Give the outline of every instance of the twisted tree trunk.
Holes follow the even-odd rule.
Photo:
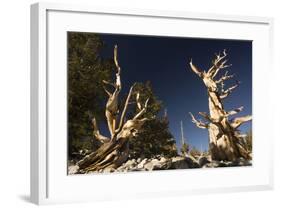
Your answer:
[[[92,121],[93,127],[93,134],[96,139],[103,143],[99,149],[92,153],[86,156],[81,160],[77,164],[81,172],[97,171],[107,169],[111,171],[119,167],[123,163],[127,160],[129,152],[129,147],[128,143],[130,138],[131,138],[137,134],[141,127],[148,118],[142,118],[146,111],[149,99],[147,99],[145,103],[141,105],[139,98],[139,92],[135,98],[138,109],[138,112],[132,119],[125,121],[125,118],[128,106],[130,104],[131,96],[133,91],[134,85],[131,87],[118,122],[119,109],[118,108],[118,97],[121,90],[121,69],[118,63],[117,56],[117,46],[115,46],[114,51],[114,60],[116,68],[117,69],[115,82],[113,83],[104,80],[103,83],[114,88],[113,94],[104,86],[104,90],[108,95],[108,99],[105,110],[105,114],[107,121],[108,128],[111,136],[110,138],[103,136],[99,131],[96,119],[94,117]]]
[[[219,53],[213,61],[213,65],[207,72],[199,69],[190,61],[190,66],[193,72],[201,78],[207,89],[208,94],[209,110],[210,114],[203,112],[198,113],[208,122],[203,122],[200,120],[196,120],[194,116],[190,113],[193,122],[200,128],[208,129],[209,135],[209,148],[211,153],[212,159],[217,160],[225,160],[232,161],[237,159],[241,157],[247,159],[251,159],[251,153],[244,147],[243,142],[244,135],[241,135],[238,129],[239,126],[245,122],[250,121],[252,117],[249,115],[242,117],[238,117],[233,119],[229,119],[229,116],[234,115],[238,113],[243,110],[243,106],[233,110],[229,111],[230,112],[225,111],[222,101],[231,94],[234,89],[238,87],[239,82],[225,90],[224,87],[224,81],[225,81],[234,77],[234,75],[228,75],[228,71],[219,79],[215,80],[215,77],[221,69],[229,67],[225,58],[227,55],[225,50],[221,56]]]
[[[79,169],[85,172],[102,170],[106,168],[110,168],[114,169],[118,167],[124,162],[127,160],[128,156],[128,140],[126,139],[122,139],[118,140],[114,140],[104,144],[96,151],[87,156],[78,162]]]

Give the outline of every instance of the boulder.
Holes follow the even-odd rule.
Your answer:
[[[155,170],[156,165],[157,166],[160,166],[159,161],[156,159],[154,159],[150,161],[145,164],[144,164],[143,168],[144,166],[144,170],[150,170],[148,171]]]
[[[68,166],[68,174],[71,175],[78,173],[79,169],[79,166],[77,165],[72,165]]]
[[[218,161],[212,160],[214,161],[210,161],[210,163],[207,163],[201,167],[205,168],[215,168],[220,167],[220,161]]]
[[[167,159],[163,157],[159,158],[161,159],[153,159],[144,165],[144,169],[147,170],[151,171],[152,170],[166,170],[170,168],[171,166],[171,160]]]
[[[137,166],[138,169],[141,169],[145,167],[143,166],[147,163],[148,159],[146,158],[142,160]]]
[[[234,161],[230,162],[228,166],[230,167],[231,166],[251,166],[252,165],[252,161],[245,160],[244,158],[240,158]]]
[[[137,163],[135,159],[131,159],[133,160],[129,160],[123,165],[126,167],[131,168],[137,165]]]
[[[173,157],[171,163],[171,168],[174,169],[180,169],[195,168],[199,168],[199,164],[197,162],[193,157],[187,156],[188,157],[176,156],[178,157]]]
[[[244,166],[248,166],[252,165],[251,161],[248,161],[242,158],[241,158],[239,159],[238,159],[234,161],[214,161],[216,160],[210,161],[210,162],[203,165],[202,167],[205,168],[210,168],[225,167],[229,167]]]
[[[183,157],[178,157],[180,156],[172,158],[172,160],[171,165],[172,169],[184,169],[189,168],[189,167],[188,163],[187,163],[185,158]]]
[[[105,168],[105,169],[101,171],[104,173],[110,173],[115,171],[115,169],[113,168]]]

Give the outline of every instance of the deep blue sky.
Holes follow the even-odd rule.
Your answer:
[[[168,112],[170,130],[176,140],[178,146],[181,146],[180,121],[183,121],[184,133],[188,143],[200,149],[207,150],[208,146],[208,134],[207,130],[197,128],[192,122],[188,112],[192,112],[197,118],[201,117],[197,114],[200,111],[208,112],[207,92],[201,79],[191,71],[188,63],[191,57],[194,64],[200,68],[207,70],[210,66],[215,53],[222,51],[226,49],[228,53],[228,60],[233,66],[227,69],[231,73],[235,73],[237,80],[241,81],[241,85],[225,100],[225,107],[227,111],[237,107],[244,106],[244,110],[239,115],[252,114],[252,41],[247,41],[208,39],[188,38],[145,36],[99,34],[106,46],[102,54],[106,57],[113,57],[113,48],[116,43],[118,46],[118,56],[119,64],[122,69],[122,75],[123,93],[127,93],[130,86],[135,82],[145,82],[150,80],[155,94],[163,103]],[[240,129],[245,132],[251,128],[251,122],[243,125]],[[235,83],[235,80],[225,81],[226,87]],[[216,75],[219,78],[221,74]]]

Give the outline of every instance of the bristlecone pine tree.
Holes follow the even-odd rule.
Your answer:
[[[180,149],[181,154],[184,156],[186,156],[188,154],[189,150],[189,145],[186,143],[184,135],[183,127],[183,123],[181,120],[180,124],[181,130],[181,137],[182,145]]]
[[[118,167],[127,160],[129,153],[129,139],[136,135],[142,126],[149,118],[143,116],[147,109],[149,98],[147,98],[144,104],[139,101],[140,94],[136,92],[135,102],[131,102],[131,99],[134,88],[134,84],[130,89],[125,102],[121,115],[119,117],[118,101],[119,103],[119,95],[122,88],[121,81],[121,68],[118,63],[117,50],[117,44],[114,49],[114,61],[116,68],[116,78],[114,83],[104,80],[104,91],[108,94],[108,98],[105,109],[105,113],[107,121],[107,124],[111,137],[102,136],[98,128],[97,122],[94,117],[92,121],[93,127],[93,134],[99,141],[103,143],[96,151],[86,156],[76,164],[80,167],[79,168],[80,172],[86,172],[104,170],[114,171]],[[136,103],[138,111],[130,120],[126,120],[126,116],[128,105],[131,103]],[[111,93],[106,86],[115,89]]]
[[[193,72],[201,78],[207,89],[209,108],[209,115],[203,111],[198,113],[208,122],[203,122],[200,120],[196,120],[194,116],[190,113],[192,120],[199,128],[208,129],[209,133],[209,147],[212,159],[215,160],[222,160],[233,161],[241,157],[248,160],[251,159],[251,154],[243,144],[243,136],[239,132],[238,127],[242,124],[252,119],[251,115],[229,119],[229,117],[238,113],[243,110],[243,106],[230,111],[225,111],[223,104],[223,99],[227,98],[239,84],[239,82],[225,90],[224,87],[224,81],[231,79],[234,75],[228,75],[227,71],[223,76],[218,79],[216,77],[220,70],[230,67],[228,66],[226,58],[227,54],[225,49],[222,54],[217,54],[214,59],[210,68],[206,71],[201,70],[190,61],[190,66]]]

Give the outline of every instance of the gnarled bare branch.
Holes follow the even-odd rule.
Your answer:
[[[104,85],[103,87],[104,90],[110,98],[112,96],[112,93],[109,92],[105,87]]]
[[[142,106],[140,102],[139,103],[139,98],[137,95],[136,99],[138,104],[140,108],[140,111],[131,119],[126,121],[123,126],[120,126],[120,130],[118,133],[117,137],[120,138],[129,138],[132,136],[136,136],[139,131],[144,123],[148,120],[151,119],[145,117],[140,119],[141,116],[146,112],[148,104],[149,98],[146,100],[144,105]]]
[[[110,93],[104,86],[104,89],[106,92],[110,97],[114,95],[114,96],[118,96],[118,95],[121,90],[121,77],[120,79],[121,67],[119,66],[118,59],[118,54],[117,45],[115,45],[114,52],[114,61],[117,71],[115,75],[116,75],[115,83],[112,83],[108,81],[104,80],[103,81],[104,84],[110,85],[115,88],[113,93]]]
[[[118,47],[119,46],[115,45],[114,52],[114,62],[117,70],[116,77],[116,84],[118,89],[121,90],[121,78],[120,80],[121,67],[119,66],[118,59]]]
[[[149,97],[145,102],[144,106],[142,107],[140,103],[138,101],[138,105],[140,105],[141,109],[140,107],[141,110],[134,116],[133,120],[137,119],[145,113],[147,109],[147,105],[149,100]]]
[[[119,46],[115,45],[114,50],[114,62],[117,69],[117,74],[120,74],[121,70],[121,67],[119,66],[118,59],[118,47]]]
[[[208,124],[203,122],[200,120],[196,120],[195,118],[191,112],[189,112],[190,115],[192,119],[192,121],[195,125],[196,123],[196,125],[198,128],[207,129],[208,128]]]
[[[217,84],[220,84],[229,79],[233,78],[234,76],[234,74],[230,75],[228,75],[228,71],[226,71],[226,72],[221,78],[214,82]]]
[[[124,107],[120,118],[119,125],[119,126],[115,133],[119,132],[121,129],[123,125],[127,109],[132,93],[133,89],[135,85],[135,83],[130,89],[124,105]]]
[[[252,116],[250,115],[246,115],[248,116],[238,117],[233,119],[231,123],[231,126],[235,129],[237,128],[244,123],[252,120]]]
[[[102,80],[103,83],[109,85],[113,86],[115,89],[117,87],[115,83],[112,83],[108,81],[104,80]]]
[[[239,86],[239,82],[236,82],[238,83],[234,85],[225,90],[223,88],[221,93],[220,95],[220,98],[223,99],[229,96],[233,91],[233,90]]]
[[[225,115],[226,117],[237,114],[238,113],[242,111],[244,107],[242,106],[240,107],[225,113]]]
[[[96,138],[102,143],[106,143],[110,141],[110,140],[109,138],[104,136],[100,134],[97,123],[95,118],[92,119],[93,130],[93,134],[95,137]]]
[[[203,72],[194,65],[193,66],[192,60],[191,58],[189,65],[190,63],[190,66],[193,72],[196,73],[199,77],[203,77]]]
[[[118,111],[118,97],[121,90],[121,76],[120,78],[121,69],[118,63],[117,50],[117,45],[115,45],[114,52],[114,60],[116,67],[117,71],[115,75],[116,75],[115,83],[112,83],[108,81],[104,80],[103,81],[104,84],[110,85],[114,87],[115,88],[113,93],[109,92],[103,85],[103,87],[105,91],[108,95],[109,97],[106,106],[106,111],[105,113],[107,120],[108,127],[112,138],[114,137],[116,126],[116,122]]]
[[[140,97],[139,91],[136,95],[136,101],[138,109],[141,110],[141,104],[139,99]]]
[[[214,78],[221,69],[227,68],[231,66],[231,64],[228,65],[226,64],[228,60],[225,59],[226,55],[227,57],[226,49],[225,51],[224,49],[222,57],[220,53],[218,54],[216,54],[216,58],[214,59],[213,64],[209,69],[207,73],[210,77]]]

